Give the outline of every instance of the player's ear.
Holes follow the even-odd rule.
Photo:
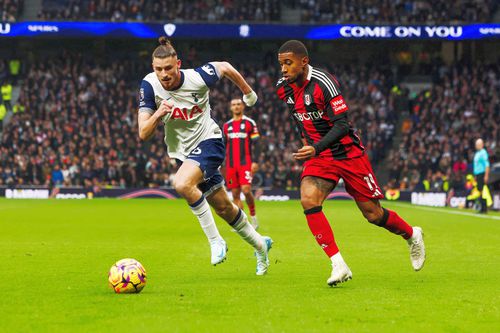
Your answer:
[[[309,58],[308,56],[304,56],[302,59],[302,65],[305,66],[309,64]]]
[[[181,67],[182,62],[179,58],[177,61],[177,66],[179,70]]]

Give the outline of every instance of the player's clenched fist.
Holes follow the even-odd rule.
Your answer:
[[[305,160],[313,157],[316,155],[316,151],[314,147],[312,146],[303,146],[303,147],[299,149],[296,153],[293,153],[293,157],[297,160]]]
[[[249,93],[244,95],[243,98],[243,102],[249,107],[254,106],[257,101],[258,97],[256,93],[253,90]]]
[[[163,100],[160,105],[160,106],[155,113],[158,115],[156,116],[162,117],[166,115],[172,111],[174,105],[172,101],[167,100]]]

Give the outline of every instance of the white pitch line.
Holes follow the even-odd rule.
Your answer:
[[[408,205],[392,202],[390,202],[390,204],[401,207],[412,208],[428,211],[435,212],[441,212],[445,213],[458,215],[469,216],[479,218],[489,219],[500,220],[500,216],[482,215],[474,213],[467,212],[453,211],[437,208],[424,207],[416,205]]]

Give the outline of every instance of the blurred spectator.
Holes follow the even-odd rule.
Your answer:
[[[20,17],[23,10],[24,4],[24,0],[0,0],[0,22],[16,22]]]
[[[12,106],[11,101],[12,99],[13,87],[9,81],[10,80],[5,79],[0,87],[1,96],[2,98],[2,102],[6,107],[8,111],[12,111]]]
[[[51,174],[51,176],[52,184],[56,186],[62,184],[64,180],[63,172],[61,170],[59,164],[55,164],[54,169]]]

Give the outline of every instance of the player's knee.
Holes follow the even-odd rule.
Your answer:
[[[180,179],[175,179],[173,184],[174,186],[174,188],[179,195],[184,196],[188,194],[192,189],[193,186],[187,182],[183,181]]]
[[[251,194],[251,188],[249,187],[242,187],[242,191],[245,196],[247,196]]]
[[[221,216],[222,217],[230,215],[230,214],[234,209],[234,205],[232,202],[228,201],[224,201],[224,202],[218,204],[214,209],[217,215]]]
[[[314,207],[321,206],[322,204],[322,202],[316,198],[312,197],[313,196],[302,195],[301,198],[301,203],[304,210],[310,209]]]
[[[373,224],[378,225],[380,224],[383,218],[383,211],[382,209],[378,210],[372,210],[364,211],[363,214],[364,218],[365,217],[368,222]]]

